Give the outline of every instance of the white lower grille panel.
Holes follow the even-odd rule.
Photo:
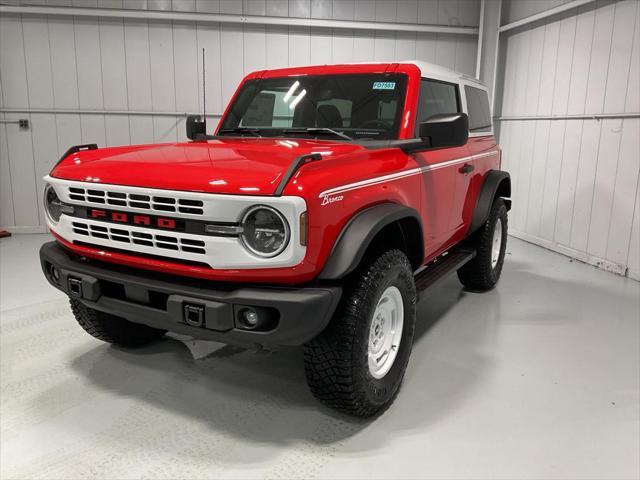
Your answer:
[[[63,214],[58,223],[54,225],[48,222],[50,228],[58,235],[69,242],[89,244],[98,248],[113,249],[130,252],[133,256],[137,253],[165,257],[176,262],[195,262],[205,264],[215,269],[251,269],[290,266],[299,264],[304,257],[304,250],[298,249],[292,240],[281,256],[271,259],[263,259],[255,257],[244,248],[238,238],[197,235],[172,231],[164,231],[130,225],[122,225],[96,220],[72,217]]]
[[[125,227],[120,226],[100,225],[90,224],[78,221],[72,221],[73,233],[80,235],[118,242],[138,245],[167,250],[178,251],[206,255],[205,242],[200,240],[181,238],[165,233],[150,233],[138,231],[132,231]]]

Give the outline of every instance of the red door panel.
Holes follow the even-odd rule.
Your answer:
[[[456,189],[458,170],[461,165],[454,161],[468,156],[468,150],[466,146],[450,148],[417,153],[415,157],[422,170],[422,215],[426,257],[430,258],[442,251],[450,242],[457,224],[457,218],[462,216],[462,202],[457,199],[458,194]]]

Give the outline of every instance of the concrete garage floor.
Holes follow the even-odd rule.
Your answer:
[[[212,343],[172,339],[138,351],[126,351],[108,346],[86,335],[74,322],[63,296],[46,284],[39,270],[37,251],[47,235],[0,239],[1,285],[1,471],[1,478],[452,478],[639,478],[640,284],[590,267],[511,238],[504,276],[498,289],[485,295],[464,292],[455,278],[425,295],[419,306],[419,322],[413,354],[401,393],[391,409],[375,421],[353,421],[316,404],[305,386],[301,349],[256,354]]]

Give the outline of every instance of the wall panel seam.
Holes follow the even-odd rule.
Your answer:
[[[529,187],[527,197],[527,201],[528,201],[524,218],[524,230],[526,230],[530,216],[529,202],[531,201],[532,174],[535,162],[534,154],[536,146],[536,141],[538,133],[538,128],[539,122],[535,122],[535,126],[533,134],[533,149],[529,175]],[[547,25],[543,26],[542,46],[541,44],[542,51],[540,65],[541,70],[544,62],[544,53],[547,40]],[[538,85],[537,89],[538,95],[538,99],[536,103],[536,115],[538,115],[540,108],[540,90],[542,83],[543,74],[541,73],[538,78]]]
[[[550,111],[553,112],[555,93],[557,82],[556,76],[558,68],[559,58],[557,52],[559,48],[561,29],[561,25],[559,22],[558,29],[558,34],[556,40],[556,58],[554,64],[553,78],[554,78],[553,86],[551,90],[551,94]],[[544,193],[546,190],[547,177],[546,172],[548,172],[549,158],[550,147],[551,125],[549,126],[549,135],[547,139],[546,153],[545,157],[544,168],[545,175],[543,177],[543,181],[542,190],[543,194],[542,198],[542,202],[544,202]],[[539,211],[537,224],[541,229],[544,209],[541,204]],[[546,36],[546,29],[545,31],[545,38]]]
[[[573,224],[577,186],[579,175],[582,157],[582,146],[584,135],[584,120],[580,127],[580,139],[577,154],[577,166],[573,181],[574,189],[573,189],[571,209],[571,214],[568,220],[569,222],[569,226],[568,230],[569,234],[569,243],[571,243],[571,233],[573,230]]]
[[[565,160],[566,133],[567,131],[567,122],[564,121],[563,135],[560,162],[560,168],[557,182],[554,220],[553,233],[553,237],[554,241],[559,241],[556,239],[558,216],[558,206],[560,202],[560,190],[561,186],[560,184],[562,177],[562,171],[566,169]],[[569,108],[569,103],[571,95],[571,88],[573,77],[573,61],[575,54],[575,44],[578,27],[577,15],[575,15],[573,38],[571,46],[571,61],[569,67],[569,78],[568,82],[569,88],[567,92],[567,102],[565,110],[565,114],[568,114]],[[573,206],[570,215],[573,216]]]
[[[13,222],[16,223],[15,204],[13,200],[13,182],[12,178],[10,157],[9,148],[8,144],[9,140],[7,125],[2,123],[2,127],[5,132],[5,136],[7,144],[6,146],[7,150],[7,166],[9,177],[9,185],[11,197],[11,209],[13,217]],[[4,114],[3,117],[7,117]]]
[[[24,36],[24,26],[23,17],[20,15],[20,26],[22,39],[23,59],[25,66],[25,85],[27,93],[27,102],[30,108],[31,104],[28,77],[26,52]],[[35,149],[33,135],[30,135],[31,150],[32,154],[31,156],[34,175],[33,181],[34,185],[34,190],[37,197],[38,193],[38,182],[35,174],[37,170],[36,168]],[[36,212],[39,226],[42,224],[42,220],[39,205],[38,198],[36,198]],[[30,113],[29,116],[29,122],[32,123],[32,118]],[[15,202],[13,202],[14,208],[14,222],[15,220]]]
[[[596,164],[595,173],[593,181],[593,191],[589,216],[589,224],[587,230],[587,250],[589,250],[589,246],[591,234],[591,230],[593,218],[593,207],[596,196],[596,181],[598,177],[598,172],[600,165],[600,145],[602,138],[603,131],[601,123],[600,128],[600,134],[596,159]],[[607,63],[607,69],[605,77],[604,92],[602,102],[602,110],[604,111],[606,104],[606,95],[609,77],[609,68],[611,60],[611,51],[613,44],[613,38],[615,30],[615,12],[618,5],[615,3],[611,21],[612,25],[611,32],[609,41],[610,41]],[[621,138],[618,141],[618,156],[619,154],[620,142]]]
[[[524,86],[523,90],[526,92],[529,78],[529,71],[531,64],[531,31],[527,32],[526,43],[526,71],[524,81]],[[523,150],[525,142],[520,137],[520,143],[518,146],[518,161],[514,166],[514,176],[516,180],[516,185],[518,184],[523,166]],[[525,210],[525,219],[526,217],[527,205],[518,206],[519,211]],[[524,55],[523,49],[519,49],[518,54]],[[518,125],[522,132],[524,125],[520,124]],[[518,75],[516,74],[515,78],[517,79]]]
[[[632,209],[631,217],[632,221],[632,227],[630,231],[629,245],[627,249],[625,260],[625,264],[627,267],[627,274],[629,271],[630,265],[629,265],[631,253],[631,249],[634,247],[631,241],[633,238],[633,225],[636,213],[636,209],[640,207],[639,202],[634,200],[634,205]],[[635,198],[637,199],[638,195],[638,191],[640,188],[640,169],[638,169],[637,176],[636,185]]]
[[[617,177],[620,161],[622,146],[622,140],[624,137],[624,130],[625,122],[621,120],[620,131],[620,136],[618,146],[618,153],[616,161],[616,167],[614,177],[613,191],[615,192],[617,181]],[[613,210],[615,203],[615,193],[613,194],[608,219],[608,225],[607,238],[605,246],[605,252],[608,252],[611,233],[611,223],[613,215]],[[634,25],[633,32],[631,36],[632,46],[629,58],[629,66],[627,70],[627,84],[630,77],[631,68],[633,56],[633,40],[637,26],[637,16],[634,11]],[[624,93],[624,104],[626,107],[629,89],[627,88]],[[611,54],[610,52],[609,63],[611,60]],[[629,233],[631,236],[631,231]],[[614,20],[615,22],[615,15]]]
[[[46,24],[47,30],[47,46],[49,54],[49,63],[50,75],[53,82],[53,69],[51,44],[50,33],[50,29],[49,18],[45,16],[44,20]],[[56,122],[54,118],[54,126],[56,134],[56,140],[57,152],[55,153],[60,153],[61,151],[59,139],[59,134],[57,120]],[[55,95],[55,90],[52,86],[51,90],[52,94],[52,103],[55,109],[57,105]]]
[[[177,86],[176,75],[175,44],[175,40],[174,21],[170,22],[171,30],[171,38],[172,60],[173,69],[172,73],[173,77],[174,102],[174,110],[177,110]]]
[[[104,93],[104,83],[103,60],[102,48],[101,33],[101,22],[99,19],[96,24],[98,39],[98,49],[99,59],[100,73],[101,87],[100,91],[102,108],[104,109],[105,104]],[[107,142],[107,134],[106,117],[103,116],[103,127],[105,143]]]

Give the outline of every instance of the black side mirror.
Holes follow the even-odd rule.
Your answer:
[[[464,113],[452,113],[450,114],[437,114],[430,117],[419,125],[419,136],[425,143],[427,148],[432,148],[453,147],[465,145],[468,139],[469,132],[468,125],[468,116]]]
[[[205,121],[200,121],[200,116],[194,115],[189,115],[186,120],[186,136],[191,140],[198,140],[202,136],[206,136],[206,125]]]

